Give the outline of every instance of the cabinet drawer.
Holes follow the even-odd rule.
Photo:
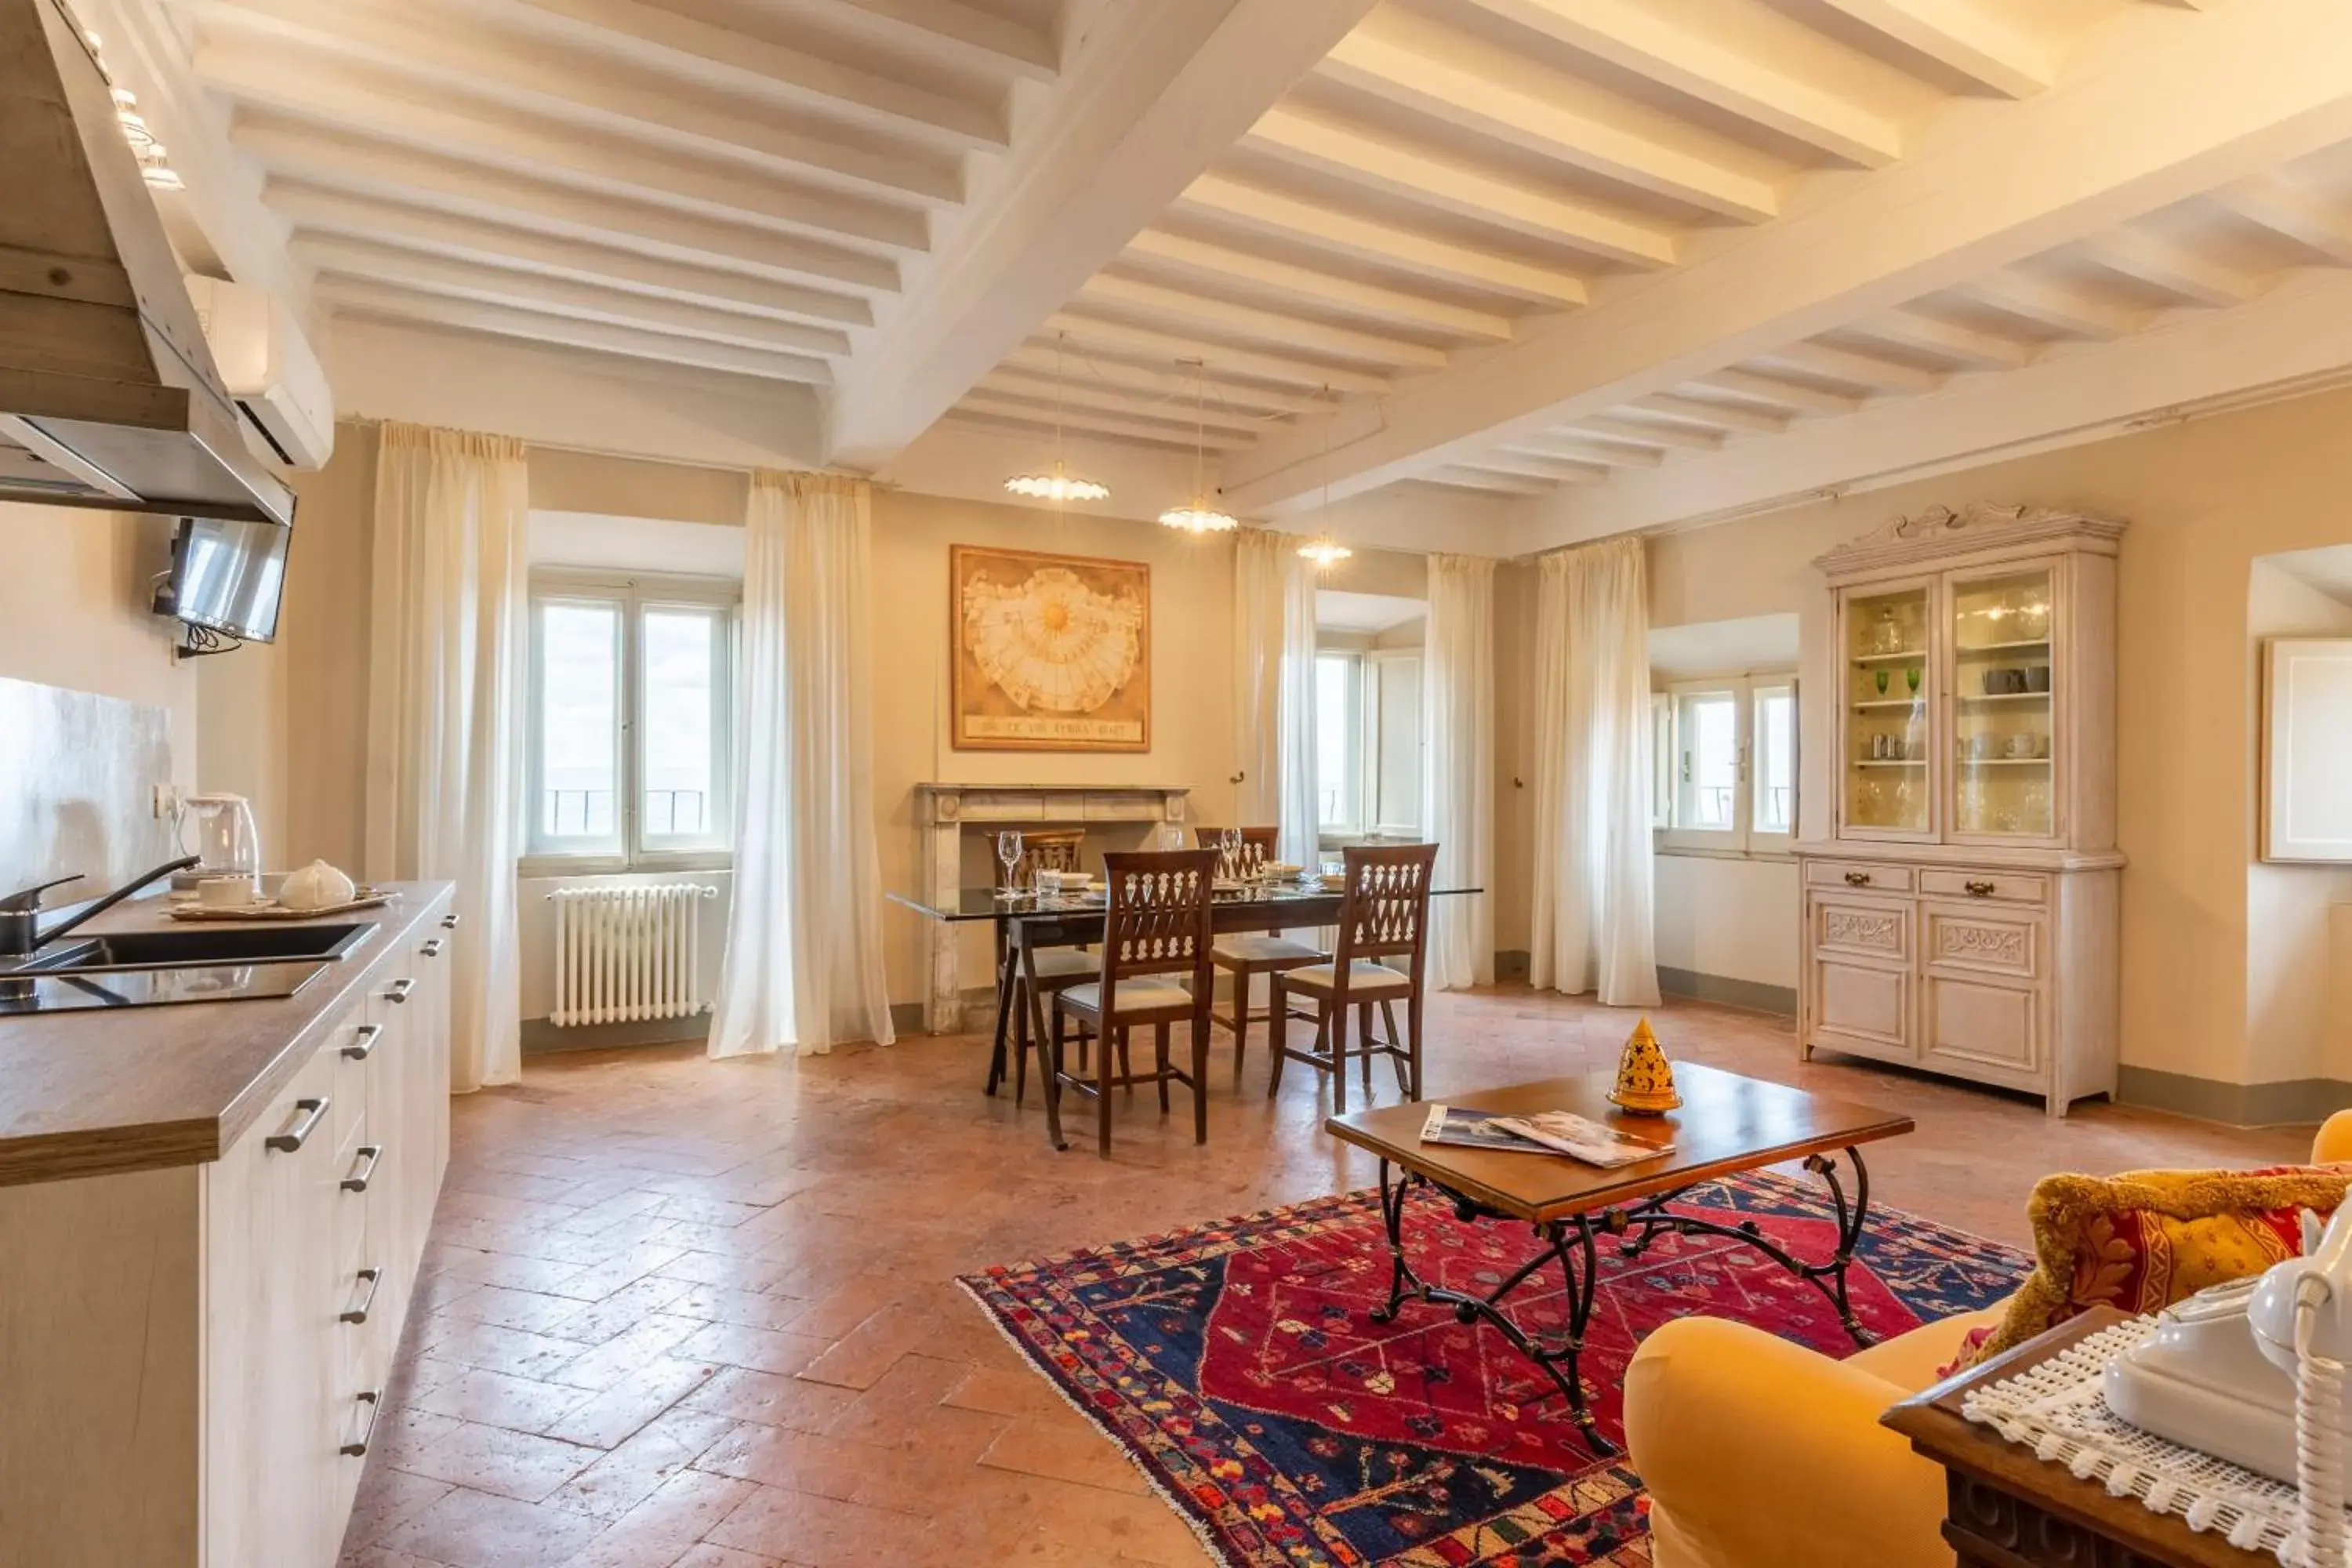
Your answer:
[[[2029,984],[2043,975],[2043,922],[2037,911],[2022,908],[2006,909],[1985,903],[1958,904],[1922,904],[1924,963],[1929,971],[1984,973]]]
[[[1977,1079],[2031,1086],[2042,1076],[2044,1059],[2042,1039],[2042,993],[2037,988],[1932,973],[1926,978],[1922,1015],[1922,1055],[1926,1065],[1942,1065]]]
[[[1922,869],[1919,879],[1920,890],[1926,896],[2046,904],[2049,880],[2042,874],[1956,869]]]
[[[1810,902],[1809,948],[1815,957],[1840,955],[1907,965],[1912,956],[1912,907],[1901,901],[1815,896]]]
[[[1809,860],[1806,864],[1806,880],[1810,887],[1843,887],[1883,892],[1908,892],[1914,889],[1914,872],[1910,867],[1870,863]]]

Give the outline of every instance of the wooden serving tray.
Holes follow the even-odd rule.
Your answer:
[[[312,910],[298,910],[287,909],[273,902],[256,903],[237,908],[199,906],[192,903],[172,907],[165,911],[171,919],[194,921],[280,921],[310,920],[383,906],[391,901],[394,895],[362,888],[356,898],[345,902]]]

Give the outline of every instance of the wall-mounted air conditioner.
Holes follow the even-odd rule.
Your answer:
[[[335,417],[332,392],[322,368],[291,314],[274,297],[262,290],[202,276],[189,276],[185,280],[208,344],[229,394],[266,447],[281,463],[299,470],[323,468],[333,451]]]

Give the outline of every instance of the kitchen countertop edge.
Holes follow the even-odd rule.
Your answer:
[[[188,1115],[131,1118],[112,1122],[93,1116],[76,1125],[0,1137],[0,1187],[198,1165],[216,1160],[262,1115],[280,1090],[325,1044],[324,1032],[381,964],[452,901],[454,884],[444,881],[397,884],[398,900],[373,912],[376,931],[346,963],[331,965],[315,993],[275,1001],[241,1001],[154,1009],[155,1013],[203,1018],[227,1009],[297,1008],[275,1048],[230,1076],[237,1084],[215,1110]],[[114,912],[89,930],[155,929],[172,924],[152,900]],[[73,1019],[89,1026],[115,1015],[104,1011],[58,1015],[40,1020],[53,1028]],[[27,1020],[0,1020],[0,1036],[9,1025]],[[0,1112],[13,1109],[0,1094]]]

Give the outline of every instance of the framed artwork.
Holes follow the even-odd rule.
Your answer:
[[[1146,752],[1150,745],[1150,571],[1146,563],[959,545],[950,550],[950,638],[952,667],[952,744],[956,749]]]

